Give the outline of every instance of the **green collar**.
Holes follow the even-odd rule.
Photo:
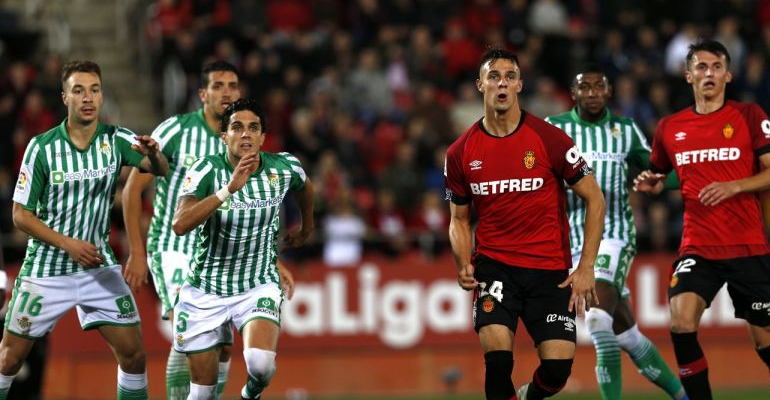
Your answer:
[[[611,117],[611,113],[609,109],[605,106],[605,115],[599,120],[595,122],[590,122],[582,119],[577,112],[577,107],[573,107],[570,113],[573,120],[581,124],[588,125],[603,125],[609,121]]]

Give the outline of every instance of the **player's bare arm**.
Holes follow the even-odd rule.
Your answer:
[[[302,188],[294,193],[294,197],[298,204],[301,218],[301,227],[296,228],[288,232],[282,240],[284,248],[294,248],[302,245],[314,230],[313,207],[314,190],[310,180],[306,179],[305,184]]]
[[[766,153],[758,157],[763,166],[764,170],[750,177],[738,180],[723,182],[713,182],[706,186],[700,191],[699,196],[701,203],[707,206],[715,206],[727,200],[740,193],[756,192],[766,190],[770,187],[770,157],[770,153]]]
[[[142,215],[142,194],[144,190],[154,178],[153,174],[145,173],[141,173],[137,168],[132,168],[126,183],[122,192],[122,203],[124,222],[127,234],[129,246],[129,254],[124,272],[124,277],[127,283],[132,290],[138,292],[143,285],[148,283],[147,275],[148,269],[143,234],[141,231],[141,218],[136,217]]]
[[[572,292],[568,309],[573,312],[574,308],[581,317],[593,305],[598,304],[598,299],[595,287],[594,272],[594,266],[603,231],[605,207],[604,196],[593,175],[587,175],[572,186],[572,190],[585,202],[585,208],[586,212],[584,230],[584,241],[579,264],[573,273],[563,282],[558,286],[563,288],[571,284]]]
[[[187,234],[208,219],[223,202],[216,193],[200,200],[191,195],[180,197],[174,216],[172,223],[172,230],[179,236]],[[259,158],[258,153],[251,153],[241,158],[236,166],[232,177],[227,186],[227,190],[231,194],[235,193],[243,187],[249,178],[250,174],[258,168]]]
[[[472,240],[470,217],[470,205],[460,205],[450,202],[450,213],[449,236],[458,275],[457,280],[459,285],[465,290],[471,290],[476,288],[478,284],[474,277],[475,268],[471,262]]]
[[[144,172],[150,172],[155,175],[160,176],[165,176],[169,169],[168,161],[165,156],[161,153],[159,145],[150,135],[139,135],[137,138],[138,144],[133,144],[131,148],[145,156],[140,163],[140,169]]]
[[[278,271],[280,276],[281,286],[286,296],[287,300],[291,300],[293,296],[295,289],[295,284],[293,275],[289,269],[278,259],[277,264]]]
[[[658,173],[654,173],[650,170],[643,170],[634,180],[633,190],[639,192],[650,194],[658,194],[664,190],[665,186],[665,180],[667,175]]]
[[[21,205],[14,202],[12,214],[14,226],[26,233],[48,244],[62,249],[76,262],[86,268],[90,268],[97,267],[104,262],[104,258],[94,244],[66,236],[55,231],[46,225],[32,212],[26,209]]]

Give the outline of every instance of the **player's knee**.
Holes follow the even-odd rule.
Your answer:
[[[537,375],[535,382],[539,385],[543,387],[546,391],[551,393],[551,395],[557,393],[562,390],[571,374],[571,370],[573,362],[573,359],[547,359],[542,361],[536,373]]]
[[[116,353],[118,359],[118,363],[123,371],[127,373],[136,374],[145,372],[146,354],[144,349],[141,345],[135,348],[127,349]]]
[[[276,354],[275,352],[254,348],[248,348],[243,351],[248,374],[267,385],[275,372],[276,368],[275,358]]]
[[[219,360],[220,362],[224,362],[229,361],[232,355],[233,347],[232,345],[224,345],[220,347]]]
[[[638,347],[644,340],[644,335],[639,331],[638,325],[634,324],[631,328],[617,335],[616,336],[618,343],[623,350],[629,351]]]
[[[678,333],[687,333],[696,332],[698,329],[698,321],[685,318],[676,318],[672,315],[671,326],[671,332]]]
[[[596,307],[589,310],[586,314],[586,324],[590,333],[603,332],[613,332],[612,327],[613,323],[613,319],[611,315],[604,310]]]

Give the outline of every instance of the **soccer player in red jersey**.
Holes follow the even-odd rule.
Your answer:
[[[749,322],[749,331],[760,358],[770,367],[770,247],[765,236],[758,192],[770,187],[770,120],[757,104],[725,100],[725,88],[732,78],[729,53],[721,43],[711,40],[703,40],[690,46],[686,61],[685,79],[692,85],[696,105],[660,120],[655,134],[649,170],[641,173],[635,180],[635,190],[651,193],[662,191],[662,179],[673,169],[678,174],[684,203],[684,230],[678,259],[674,264],[668,293],[671,312],[671,334],[682,382],[689,397],[700,400],[712,398],[708,377],[708,365],[697,339],[698,324],[703,313],[725,282],[735,309],[735,317]],[[760,163],[766,168],[759,171]]]
[[[517,96],[523,87],[516,55],[503,50],[488,50],[481,59],[477,87],[484,97],[485,115],[451,145],[446,156],[445,179],[451,214],[449,233],[458,273],[458,282],[464,290],[474,290],[474,327],[478,333],[486,364],[485,391],[487,400],[518,399],[510,376],[513,369],[513,340],[519,316],[535,342],[541,362],[530,383],[519,389],[519,397],[524,400],[537,400],[552,396],[563,388],[570,374],[575,351],[575,313],[582,314],[596,299],[593,268],[603,228],[604,198],[588,166],[573,142],[563,131],[520,109]],[[585,241],[580,264],[570,276],[571,263],[564,181],[586,202]],[[471,223],[471,203],[479,219],[475,232],[476,246],[472,252]]]

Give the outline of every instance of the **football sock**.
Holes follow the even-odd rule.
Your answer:
[[[230,360],[225,362],[219,362],[218,378],[217,382],[216,393],[216,399],[220,399],[227,381],[229,371],[230,367]]]
[[[685,393],[682,385],[678,378],[672,372],[660,355],[655,345],[645,336],[638,330],[638,325],[634,324],[631,328],[617,336],[618,342],[621,348],[628,353],[640,373],[653,383],[661,388],[675,400],[681,400],[685,398]]]
[[[4,400],[6,399],[12,383],[16,375],[8,376],[0,374],[0,400]]]
[[[190,381],[189,368],[187,362],[186,355],[178,352],[172,348],[167,359],[166,372],[167,399],[172,400],[186,400],[188,396],[190,388]]]
[[[671,336],[678,365],[680,378],[687,394],[691,399],[706,400],[712,400],[712,395],[708,377],[708,365],[697,339],[697,332],[683,333],[677,333],[671,332]]]
[[[571,368],[573,363],[573,359],[544,359],[533,375],[533,381],[528,385],[527,396],[527,400],[541,400],[554,395],[563,389],[571,373]]]
[[[131,374],[124,372],[118,365],[118,377],[117,400],[148,400],[147,383],[147,378],[146,373],[136,374]]]
[[[502,350],[498,351],[491,351],[484,354],[486,367],[485,376],[485,394],[487,400],[506,400],[515,399],[516,395],[511,376],[514,364],[512,351],[507,351]]]
[[[762,348],[757,348],[756,350],[761,360],[770,368],[770,346]]]
[[[612,329],[613,319],[611,315],[604,310],[597,308],[591,308],[586,315],[586,324],[596,351],[597,362],[596,367],[596,376],[602,398],[606,400],[613,400],[620,399],[622,387],[621,353],[617,339]]]
[[[190,382],[190,391],[188,399],[191,400],[213,400],[215,395],[216,389],[216,385],[200,385]]]

